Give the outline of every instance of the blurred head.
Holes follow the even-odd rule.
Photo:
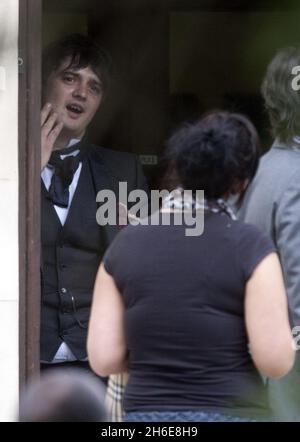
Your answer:
[[[44,374],[38,381],[30,383],[21,396],[19,414],[19,422],[102,422],[107,421],[107,416],[104,404],[105,391],[100,382],[90,374],[85,371],[77,369],[68,369]]]
[[[169,166],[169,176],[173,177],[172,187],[180,186],[188,190],[204,190],[205,198],[210,200],[227,197],[231,194],[243,194],[247,186],[253,178],[257,168],[259,156],[259,142],[257,133],[253,125],[246,117],[239,114],[224,112],[214,112],[206,116],[196,123],[179,129],[169,140],[166,155]]]
[[[297,91],[292,88],[292,82],[295,77],[292,73],[292,69],[296,66],[300,66],[300,47],[290,47],[280,50],[274,57],[269,65],[264,79],[262,85],[262,93],[273,131],[273,135],[283,142],[289,142],[295,136],[300,134],[300,91]]]
[[[44,104],[48,102],[52,104],[53,110],[57,112],[59,116],[59,120],[63,122],[64,126],[63,130],[68,137],[78,138],[82,137],[100,105],[108,85],[109,69],[109,60],[106,54],[91,40],[87,37],[78,34],[74,34],[53,43],[44,50],[43,57],[43,100]]]

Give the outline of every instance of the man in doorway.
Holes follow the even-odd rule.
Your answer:
[[[112,190],[118,198],[119,181],[127,183],[128,192],[137,189],[148,189],[139,163],[134,155],[102,148],[90,144],[86,137],[86,131],[102,101],[107,89],[109,70],[109,61],[107,55],[92,41],[87,37],[75,34],[64,38],[45,49],[43,56],[43,108],[41,114],[41,161],[42,195],[41,209],[42,229],[41,235],[42,247],[41,271],[42,277],[41,322],[41,370],[76,366],[89,369],[86,350],[86,337],[95,276],[104,251],[118,232],[118,225],[98,226],[96,219],[97,204],[96,199],[97,192],[104,189]]]
[[[299,335],[300,329],[300,93],[292,85],[298,80],[293,73],[293,68],[300,65],[300,47],[291,47],[283,49],[277,53],[269,65],[262,86],[262,92],[275,140],[270,150],[262,157],[256,176],[247,190],[240,213],[240,217],[247,222],[255,224],[271,236],[277,248],[283,270],[289,305],[290,320],[294,336]],[[294,368],[287,376],[279,380],[269,380],[270,404],[275,419],[283,421],[300,421],[300,359],[298,354]],[[274,340],[281,338],[274,329]]]

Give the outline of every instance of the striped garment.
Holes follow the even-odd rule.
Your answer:
[[[110,375],[107,388],[106,397],[106,405],[108,409],[109,416],[109,420],[113,422],[122,422],[124,414],[123,405],[123,401],[124,391],[128,381],[129,374],[126,372],[120,374],[114,375]]]

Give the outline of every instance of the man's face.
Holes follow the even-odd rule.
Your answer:
[[[80,69],[68,68],[69,64],[68,58],[58,69],[52,72],[48,78],[44,97],[46,102],[51,103],[55,112],[57,112],[59,120],[64,124],[63,131],[73,138],[82,138],[85,132],[87,127],[93,118],[101,102],[103,94],[102,84],[99,78],[90,67]]]

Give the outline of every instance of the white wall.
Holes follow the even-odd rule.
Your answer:
[[[0,0],[0,132],[1,136],[0,141],[0,393],[0,421],[10,421],[14,419],[18,395],[19,382],[18,326],[19,279],[18,260],[18,138],[18,67],[17,63],[18,55],[18,0]]]

